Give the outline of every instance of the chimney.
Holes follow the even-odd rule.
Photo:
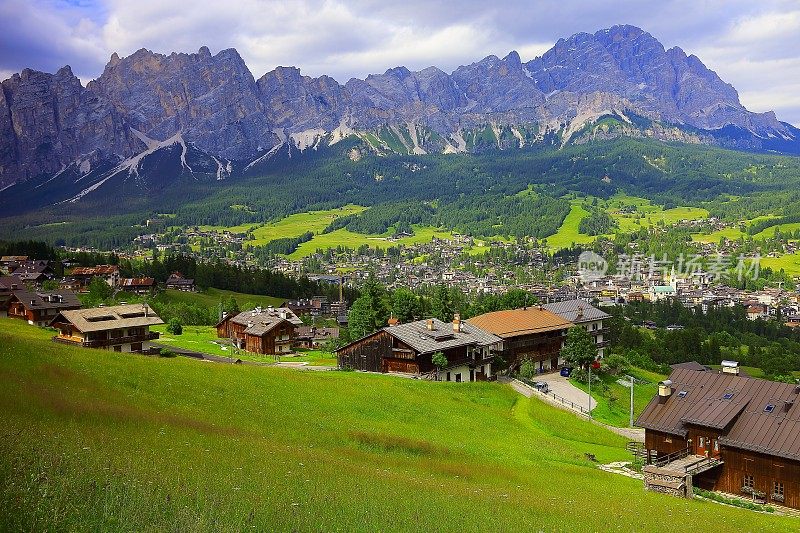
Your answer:
[[[543,311],[544,309],[543,310],[543,306],[540,302],[540,304],[538,304],[537,308],[539,311]]]
[[[434,326],[434,320],[432,319],[427,319],[426,324],[426,326],[429,331],[433,331],[435,329]]]
[[[659,403],[663,403],[671,396],[672,392],[672,381],[668,379],[667,380],[661,381],[658,386]]]
[[[576,318],[579,319],[583,318],[584,314],[584,309],[583,305],[580,305],[578,308],[577,314]]]
[[[398,325],[399,324],[399,320],[398,319],[394,317],[390,317],[388,320],[388,323],[389,327],[393,327]]]
[[[792,400],[785,400],[784,403],[784,412],[788,412],[794,404],[794,401]]]
[[[462,327],[462,323],[460,319],[460,314],[455,312],[454,317],[452,324],[454,333],[455,332],[461,332]]]
[[[722,372],[725,373],[735,375],[739,375],[740,371],[739,367],[739,363],[736,361],[723,360],[721,364],[722,368]]]
[[[148,317],[148,307],[145,303],[144,305],[143,303],[142,308],[145,317]]]
[[[279,316],[281,319],[285,319],[287,318],[287,314],[286,309],[281,308],[279,311]]]

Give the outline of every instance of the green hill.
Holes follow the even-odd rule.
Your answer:
[[[7,319],[0,319],[0,425],[3,436],[0,454],[0,530],[254,530],[258,531],[413,530],[448,531],[488,530],[605,531],[609,530],[786,531],[797,528],[797,520],[645,492],[638,481],[600,471],[584,454],[594,454],[601,462],[626,459],[623,438],[535,400],[524,399],[504,385],[439,383],[344,372],[299,372],[291,370],[203,363],[183,358],[152,358],[54,345],[49,332]]]
[[[237,301],[241,309],[247,310],[259,306],[265,307],[270,306],[282,306],[287,299],[275,297],[242,293],[220,289],[209,288],[200,292],[186,292],[170,289],[165,290],[158,295],[158,300],[165,303],[181,303],[197,305],[208,307],[213,307],[233,296]]]

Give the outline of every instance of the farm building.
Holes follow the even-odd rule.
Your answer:
[[[608,328],[603,326],[603,320],[607,320],[612,317],[603,311],[582,300],[575,299],[547,304],[542,306],[545,310],[549,311],[574,324],[585,328],[593,338],[597,346],[598,358],[603,358],[604,354],[604,348],[609,343],[605,339],[608,333]]]
[[[120,280],[120,289],[127,292],[143,295],[150,294],[155,290],[155,279],[148,277],[143,277],[141,278],[124,278]]]
[[[252,353],[267,355],[276,355],[290,352],[296,336],[295,327],[302,325],[302,321],[287,308],[259,308],[250,311],[246,311],[230,316],[226,316],[216,325],[218,338],[231,338],[238,347]]]
[[[21,262],[15,267],[11,267],[11,273],[20,279],[24,283],[32,283],[38,285],[47,280],[55,278],[55,271],[51,262],[47,260],[27,260]]]
[[[645,467],[645,481],[652,490],[687,495],[692,484],[705,489],[743,495],[761,501],[800,509],[800,386],[747,377],[733,372],[715,372],[678,369],[659,385],[659,391],[637,420],[636,425],[645,428],[645,446],[650,464]],[[663,481],[671,475],[672,481]]]
[[[90,267],[78,267],[74,268],[70,275],[75,280],[79,283],[81,287],[86,288],[94,277],[102,278],[109,286],[114,287],[118,285],[120,277],[119,267],[116,265],[99,265]]]
[[[493,359],[501,344],[501,339],[456,317],[452,323],[445,323],[435,318],[386,327],[372,334],[351,343],[336,351],[340,368],[352,368],[357,370],[388,373],[392,372],[422,375],[431,375],[437,372],[431,356],[441,351],[447,359],[449,365],[439,373],[445,381],[481,381],[493,378],[491,366]]]
[[[298,326],[296,329],[296,346],[304,348],[315,348],[319,347],[325,343],[332,340],[338,339],[340,334],[340,329],[336,327]]]
[[[6,317],[7,315],[9,304],[12,294],[12,292],[20,289],[24,287],[21,280],[14,276],[0,276],[0,317]]]
[[[167,289],[177,290],[185,292],[194,292],[196,289],[194,279],[186,278],[179,272],[173,272],[167,279],[165,285]]]
[[[151,345],[150,341],[158,339],[160,333],[148,331],[150,326],[164,324],[163,320],[146,304],[129,304],[123,305],[62,311],[51,321],[51,326],[60,330],[59,334],[52,339],[57,342],[92,348],[98,348],[120,352],[149,353],[158,353],[159,349]]]
[[[76,295],[69,291],[54,291],[50,292],[38,291],[16,290],[12,292],[7,304],[7,317],[25,320],[32,325],[47,326],[60,311],[78,309],[82,306]]]
[[[517,367],[526,359],[531,360],[538,371],[543,372],[557,369],[562,362],[558,357],[567,331],[573,324],[569,321],[539,306],[487,313],[468,319],[468,323],[503,339],[502,355],[512,369]]]

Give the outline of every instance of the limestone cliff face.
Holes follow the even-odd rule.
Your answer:
[[[110,102],[119,114],[127,118],[129,125],[151,138],[163,140],[181,131],[185,140],[210,153],[230,159],[245,158],[261,149],[272,147],[276,141],[254,79],[238,53],[232,49],[224,50],[213,56],[204,46],[195,54],[173,53],[167,56],[142,49],[123,59],[114,55],[101,76],[88,84],[87,90]]]
[[[140,143],[131,137],[123,119],[107,101],[84,89],[69,67],[64,67],[54,75],[27,69],[2,83],[0,94],[0,187],[18,179],[26,179],[45,173],[56,173],[71,163],[79,161],[86,170],[96,161],[117,157],[124,157],[134,152]]]
[[[301,75],[299,69],[292,67],[280,67],[263,75],[257,82],[261,100],[271,123],[275,126],[297,132],[316,129],[331,131],[339,125],[350,101],[350,97],[346,90],[331,77],[323,76],[316,78]]]
[[[238,53],[231,48],[212,55],[205,46],[196,53],[159,54],[143,49],[123,59],[114,53],[101,76],[84,87],[67,66],[52,75],[27,69],[2,82],[0,93],[0,189],[20,180],[53,176],[69,166],[87,175],[96,164],[115,165],[179,134],[182,141],[216,161],[219,176],[235,173],[236,164],[245,169],[266,158],[332,143],[352,134],[361,135],[375,152],[399,151],[414,154],[514,148],[547,139],[551,142],[584,142],[616,135],[648,136],[668,140],[715,143],[735,148],[767,149],[800,153],[800,132],[769,113],[753,113],[742,107],[736,91],[700,61],[677,47],[667,50],[651,34],[632,26],[617,26],[591,34],[580,33],[559,41],[543,55],[524,64],[515,51],[501,59],[493,55],[448,74],[433,66],[416,72],[401,66],[342,85],[328,76],[307,77],[294,67],[279,67],[255,80]],[[599,130],[590,126],[606,114],[618,118],[624,125]]]

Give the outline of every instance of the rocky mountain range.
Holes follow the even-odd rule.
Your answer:
[[[649,33],[633,26],[617,26],[592,34],[580,33],[559,41],[543,55],[524,64],[515,51],[501,59],[492,55],[449,74],[433,66],[414,73],[403,66],[341,84],[327,75],[312,79],[293,67],[279,67],[256,80],[235,49],[223,50],[213,56],[205,46],[195,54],[175,53],[166,56],[142,49],[123,59],[114,53],[101,76],[84,86],[67,65],[53,75],[26,69],[2,82],[0,93],[0,191],[20,182],[57,185],[60,179],[83,184],[71,199],[78,200],[114,176],[139,177],[146,159],[161,150],[168,150],[179,172],[198,173],[220,180],[240,172],[256,172],[259,163],[272,157],[290,157],[293,150],[313,150],[355,135],[368,152],[413,154],[444,153],[519,148],[542,142],[561,144],[628,135],[719,145],[742,149],[800,153],[800,130],[777,119],[774,113],[751,113],[740,102],[736,91],[694,56],[678,48],[667,49]]]

